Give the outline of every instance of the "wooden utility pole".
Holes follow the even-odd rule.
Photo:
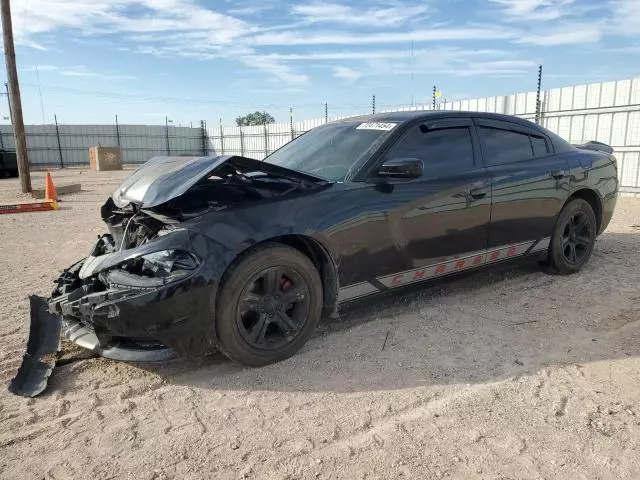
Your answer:
[[[15,139],[18,168],[22,193],[28,193],[32,191],[27,149],[23,118],[22,112],[21,99],[16,65],[10,6],[9,0],[0,0],[1,3],[0,8],[2,21],[4,48],[10,100],[12,121]]]

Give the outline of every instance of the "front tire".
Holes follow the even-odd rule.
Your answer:
[[[222,352],[228,357],[244,365],[257,367],[280,361],[293,355],[304,345],[315,329],[321,317],[323,293],[322,284],[318,271],[309,259],[299,251],[285,245],[268,244],[241,257],[225,276],[216,309],[216,329]]]
[[[560,213],[551,240],[546,266],[546,270],[550,273],[565,275],[576,273],[584,266],[591,256],[595,244],[597,224],[595,215],[592,208],[588,202],[582,199],[576,198],[567,203]]]

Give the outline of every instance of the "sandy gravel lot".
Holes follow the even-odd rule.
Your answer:
[[[535,265],[511,266],[357,305],[344,311],[340,320],[323,322],[317,334],[301,352],[290,360],[260,369],[243,369],[219,356],[152,366],[124,364],[97,358],[81,360],[56,368],[45,395],[28,401],[0,390],[0,479],[294,479],[387,479],[391,478],[518,479],[640,479],[640,199],[622,198],[609,230],[599,239],[593,258],[582,273],[567,278],[540,274]],[[47,295],[58,272],[88,251],[96,235],[103,231],[97,208],[125,175],[69,170],[53,173],[58,183],[81,181],[86,191],[64,198],[60,211],[0,216],[0,379],[5,386],[18,367],[28,333],[28,293]],[[0,180],[0,202],[16,197],[17,181]],[[71,345],[63,345],[68,357],[83,354]],[[43,174],[36,173],[34,183],[43,184]]]

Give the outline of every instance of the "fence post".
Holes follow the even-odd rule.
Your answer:
[[[328,123],[328,103],[325,103],[324,107],[325,123]]]
[[[169,133],[168,120],[168,116],[165,116],[165,128],[166,142],[166,146],[167,156],[170,156],[170,148]]]
[[[57,116],[58,115],[54,114],[55,127],[59,154],[60,166],[62,168],[64,168],[63,157],[61,146],[59,130],[59,128],[57,120]]]
[[[436,110],[436,94],[437,90],[436,85],[433,86],[432,103],[433,101],[432,106],[433,110]]]
[[[241,156],[244,156],[245,152],[244,141],[244,135],[242,125],[239,126],[240,132],[240,144]]]
[[[293,114],[293,110],[294,109],[290,108],[290,124],[291,136],[291,140],[294,140],[294,131]]]
[[[220,135],[221,155],[224,155],[225,148],[224,145],[224,134],[222,124],[222,119],[220,119],[219,124]]]
[[[267,123],[263,124],[264,130],[264,157],[266,158],[268,155],[268,138]]]
[[[206,125],[204,120],[200,120],[201,136],[201,152],[203,156],[207,156],[208,155],[207,146],[207,140]]]
[[[118,117],[116,113],[115,118],[115,128],[116,132],[117,144],[120,149],[121,146],[120,141],[119,126],[118,121]]]
[[[374,94],[372,97],[372,113],[375,114],[376,112],[376,98]]]
[[[536,101],[535,123],[540,125],[541,107],[541,97],[540,99],[541,92],[542,70],[542,65],[539,65],[538,70]],[[572,99],[572,109],[573,107],[573,97]],[[573,91],[575,95],[575,87]]]

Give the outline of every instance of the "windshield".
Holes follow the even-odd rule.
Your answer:
[[[334,181],[343,180],[353,165],[362,158],[371,154],[376,147],[380,145],[397,124],[391,123],[340,122],[321,126],[313,129],[290,142],[266,158],[265,162],[322,177]]]

